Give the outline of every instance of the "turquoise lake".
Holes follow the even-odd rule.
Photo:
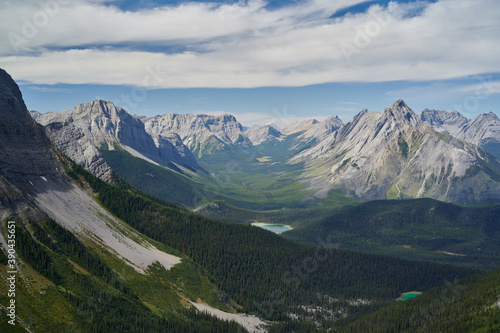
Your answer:
[[[408,300],[414,298],[422,293],[420,292],[408,292],[408,293],[401,294],[403,295],[397,299],[401,301]]]
[[[277,234],[280,234],[286,231],[292,230],[293,229],[291,226],[287,225],[279,224],[259,223],[252,223],[253,226],[256,226],[267,230]]]

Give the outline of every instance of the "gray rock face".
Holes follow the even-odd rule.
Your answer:
[[[427,109],[422,111],[420,115],[421,119],[429,124],[436,131],[449,134],[461,140],[467,141],[480,146],[498,158],[500,158],[500,119],[494,113],[482,114],[471,120],[454,111],[449,112],[443,111],[429,110]]]
[[[449,134],[461,140],[467,141],[479,145],[484,140],[490,138],[500,141],[500,120],[494,113],[482,114],[471,120],[468,119],[456,111],[450,111],[452,112],[431,110],[425,109],[420,114],[421,119],[426,122],[437,131]]]
[[[179,144],[177,138],[170,136],[166,136],[154,138],[147,134],[143,124],[139,117],[128,114],[124,109],[117,107],[111,102],[97,100],[90,103],[82,104],[70,110],[59,112],[50,112],[43,114],[34,114],[36,120],[46,127],[47,134],[60,150],[98,176],[104,179],[110,173],[110,169],[97,148],[106,142],[111,149],[116,144],[123,146],[129,150],[132,149],[136,155],[166,166],[173,162],[191,168],[199,168],[194,158],[188,149]]]
[[[252,143],[254,145],[259,145],[267,141],[267,140],[271,140],[282,141],[284,137],[279,130],[275,128],[272,124],[267,124],[265,125],[252,127],[245,132],[245,134]]]
[[[219,145],[228,145],[237,144],[245,148],[251,147],[253,145],[243,132],[243,126],[238,122],[234,116],[228,114],[220,116],[181,114],[165,114],[152,117],[142,118],[146,131],[153,136],[158,135],[165,136],[173,133],[177,134],[185,145],[192,151],[201,151],[200,147],[210,142],[215,142]]]
[[[420,114],[421,120],[427,123],[434,129],[439,132],[449,134],[455,137],[461,139],[457,136],[468,124],[469,120],[458,112],[456,111],[447,112],[442,110],[424,109]]]
[[[329,135],[318,144],[291,159],[291,163],[304,162],[309,171],[303,175],[303,180],[309,183],[311,189],[317,189],[317,195],[324,196],[331,189],[340,189],[346,194],[368,199],[429,197],[452,202],[464,202],[497,200],[500,196],[500,183],[495,180],[500,174],[500,165],[498,161],[473,144],[463,142],[447,135],[439,135],[418,117],[403,101],[399,100],[390,107],[381,112],[370,112],[363,110],[353,120]]]
[[[59,177],[61,176],[61,166],[57,163],[55,153],[49,148],[50,142],[43,130],[31,117],[25,105],[20,91],[17,85],[10,76],[4,70],[0,68],[0,188],[0,219],[19,214],[30,215],[36,218],[37,210],[32,204],[29,196],[34,190],[33,183]]]
[[[99,150],[93,142],[86,136],[82,129],[78,128],[73,123],[67,122],[56,122],[48,123],[45,127],[45,132],[55,146],[71,158],[77,163],[98,177],[106,181],[112,181],[112,175],[111,168],[107,163]],[[40,118],[35,115],[35,119]]]
[[[0,131],[0,148],[2,152],[2,157],[0,160],[0,168],[3,175],[10,175],[14,177],[17,174],[49,175],[55,173],[55,168],[53,164],[48,162],[48,158],[53,156],[48,148],[49,142],[43,131],[33,120],[28,112],[23,100],[21,93],[17,85],[10,76],[4,70],[0,69],[0,115],[2,131]]]
[[[496,141],[500,141],[500,119],[492,112],[488,112],[490,113],[480,115],[475,118],[469,122],[467,128],[461,134],[458,138],[467,141],[477,144],[481,144],[485,139],[495,139]]]
[[[160,157],[174,161],[179,164],[182,164],[187,166],[196,167],[197,163],[195,157],[186,145],[184,145],[182,141],[178,135],[174,133],[152,136],[154,140],[155,144],[159,149]]]

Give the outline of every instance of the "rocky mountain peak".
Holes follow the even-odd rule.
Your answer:
[[[492,112],[488,112],[490,113],[485,113],[478,116],[476,119],[483,119],[491,121],[498,121],[500,120],[496,114]]]
[[[420,126],[421,121],[417,114],[401,99],[395,102],[390,108],[386,108],[383,113],[386,118],[390,118],[397,121],[399,123],[408,125],[415,128]]]
[[[442,110],[424,109],[420,114],[420,119],[436,130],[443,133],[449,134],[453,136],[459,137],[461,130],[468,126],[469,120],[457,111],[450,111],[450,112]]]
[[[112,102],[98,99],[88,103],[84,103],[79,105],[73,109],[76,114],[80,114],[82,116],[87,116],[93,118],[105,118],[117,122],[119,121],[132,122],[140,126],[141,122],[138,116],[129,114],[127,111],[120,107],[115,105]]]
[[[500,120],[495,113],[491,112],[480,115],[471,120],[465,117],[456,111],[440,111],[425,109],[420,114],[421,120],[429,124],[436,131],[449,134],[458,139],[478,145],[497,157],[500,157],[499,149],[500,145]]]

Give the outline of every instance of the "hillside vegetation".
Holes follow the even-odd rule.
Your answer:
[[[264,230],[246,225],[219,222],[148,199],[124,184],[118,187],[103,182],[73,163],[72,170],[76,179],[84,179],[98,195],[99,201],[117,216],[142,233],[190,257],[207,271],[213,283],[233,298],[247,312],[252,312],[272,321],[290,321],[290,313],[305,317],[309,306],[319,306],[318,321],[327,327],[337,318],[330,313],[340,309],[347,313],[359,311],[359,305],[348,305],[348,300],[361,298],[370,300],[369,304],[379,306],[398,297],[402,292],[413,290],[425,290],[441,284],[444,280],[471,274],[470,270],[451,266],[413,262],[346,251],[296,244]]]
[[[318,237],[328,238],[335,247],[384,254],[389,254],[409,258],[468,264],[478,267],[498,267],[500,263],[500,206],[472,207],[463,207],[430,199],[418,199],[414,200],[389,200],[368,202],[331,211],[329,216],[313,222],[302,228],[290,231],[285,234],[288,238],[311,244],[317,243]]]

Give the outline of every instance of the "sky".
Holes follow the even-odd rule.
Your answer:
[[[0,64],[19,84],[28,108],[42,112],[65,110],[96,99],[108,100],[134,114],[149,116],[168,113],[234,114],[243,125],[250,126],[272,122],[282,127],[299,120],[314,118],[320,120],[336,114],[347,123],[360,110],[380,111],[402,98],[417,113],[426,108],[458,111],[470,118],[491,111],[500,114],[500,0],[369,1],[349,0],[214,0],[210,1],[108,0],[0,0]]]

